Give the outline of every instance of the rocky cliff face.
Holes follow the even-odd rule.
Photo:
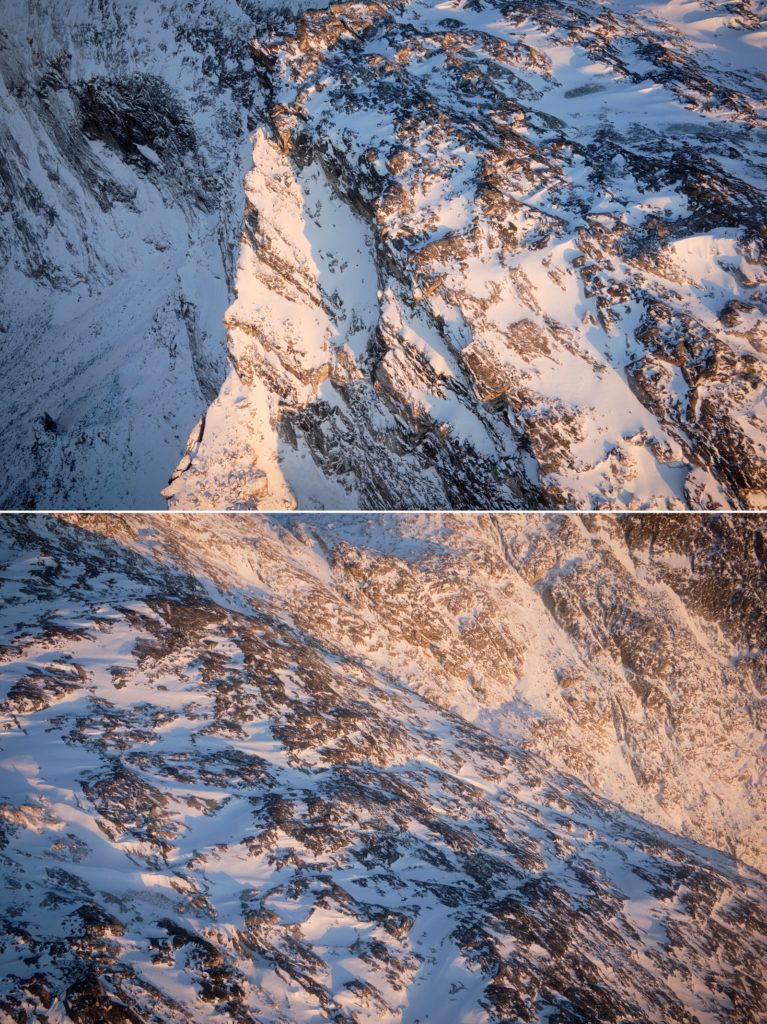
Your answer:
[[[356,518],[142,518],[4,519],[2,530],[2,899],[0,1016],[7,1021],[427,1021],[757,1021],[767,1012],[762,969],[767,943],[765,875],[679,833],[706,839],[759,864],[764,855],[758,736],[764,674],[763,553],[765,522],[755,517],[736,531],[721,518],[622,517],[605,524],[586,518]]]
[[[352,3],[311,10],[232,0],[150,4],[68,0],[56,5],[5,0],[0,39],[2,106],[0,179],[3,409],[0,499],[5,507],[156,507],[164,494],[173,507],[358,508],[764,507],[767,497],[765,446],[765,47],[756,0],[713,5],[706,0],[639,7],[634,2]]]
[[[390,3],[370,0],[272,19],[251,44],[269,126],[255,136],[254,167],[246,183],[249,210],[238,274],[238,296],[228,315],[231,374],[166,493],[174,507],[516,508],[521,507],[763,507],[767,499],[765,444],[765,360],[764,47],[754,3],[637,5],[633,3]]]

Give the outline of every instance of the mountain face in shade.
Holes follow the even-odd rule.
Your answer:
[[[243,209],[241,180],[248,162],[247,119],[251,103],[252,65],[245,44],[252,23],[235,2],[196,0],[192,3],[2,0],[0,24],[0,377],[2,381],[0,506],[4,508],[161,508],[160,493],[195,421],[214,398],[226,374],[224,312],[231,299]]]
[[[355,2],[311,10],[231,0],[155,4],[69,1],[54,5],[5,0],[0,50],[3,89],[0,156],[3,426],[2,500],[6,507],[158,507],[163,495],[174,508],[511,508],[764,507],[767,502],[765,443],[765,31],[757,0],[637,2]]]
[[[7,1021],[450,1022],[755,1022],[767,1012],[763,973],[767,925],[764,862],[763,712],[764,664],[764,519],[752,516],[737,528],[720,517],[407,517],[85,517],[3,518],[0,545],[2,660],[0,1016]]]

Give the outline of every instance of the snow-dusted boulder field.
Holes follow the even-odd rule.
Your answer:
[[[757,1024],[767,1015],[764,742],[767,639],[763,610],[765,518],[634,516],[227,517],[1,517],[0,522],[0,1009],[1,1024],[165,1024],[208,1021],[247,1024]]]
[[[672,0],[662,3],[525,0],[363,0],[313,9],[230,0],[146,3],[1,1],[0,209],[4,268],[0,271],[1,499],[5,507],[155,507],[165,499],[175,508],[349,508],[763,507],[767,504],[765,200],[767,30],[758,0]]]

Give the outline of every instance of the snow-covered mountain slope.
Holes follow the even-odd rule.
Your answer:
[[[0,377],[2,389],[0,504],[6,508],[152,508],[165,496],[173,507],[360,508],[763,507],[767,501],[765,386],[765,7],[759,0],[674,0],[670,3],[369,0],[308,10],[305,0],[284,6],[252,0],[1,2],[0,7]]]
[[[253,64],[246,45],[254,24],[234,0],[192,0],[183,4],[137,0],[1,0],[0,5],[0,378],[2,382],[0,496],[1,507],[163,508],[160,493],[197,419],[216,395],[226,375],[225,311],[231,300],[244,207],[241,181],[248,164],[248,112],[252,106]]]
[[[475,651],[475,687],[514,660],[513,640],[496,610],[502,565],[512,606],[517,582],[516,559],[553,594],[541,607],[562,605],[559,586],[576,585],[582,605],[581,633],[590,626],[593,692],[607,689],[599,660],[616,647],[640,678],[639,658],[677,648],[690,655],[696,615],[716,604],[721,636],[708,624],[712,655],[708,673],[669,680],[667,722],[676,723],[703,684],[710,700],[730,700],[730,721],[699,720],[705,763],[680,739],[677,753],[692,787],[716,786],[716,754],[723,745],[740,751],[740,774],[754,770],[732,693],[721,689],[716,653],[749,645],[755,663],[764,616],[750,601],[765,522],[733,531],[720,520],[620,519],[612,531],[588,533],[588,521],[503,518],[479,531],[473,519],[257,519],[230,517],[3,518],[1,539],[2,611],[2,896],[0,1020],[74,1021],[409,1022],[755,1022],[767,1012],[763,968],[767,947],[767,884],[758,871],[631,814],[541,758],[445,706],[457,695],[458,661]],[[719,557],[734,563],[731,579],[710,592]],[[566,630],[552,611],[551,631],[580,644],[574,617]],[[620,599],[633,579],[636,620],[628,623]],[[587,568],[601,559],[603,590],[590,587]],[[430,699],[424,680],[444,680],[443,700]],[[379,567],[366,585],[357,570],[364,559]],[[633,742],[630,707],[621,743]],[[580,692],[574,672],[559,684]],[[515,637],[523,651],[528,618]]]
[[[362,0],[269,20],[251,45],[257,73],[266,93],[265,127],[254,133],[254,167],[247,180],[247,227],[237,275],[237,298],[227,314],[232,370],[166,492],[172,506],[289,508],[764,507],[767,502],[765,195],[767,33],[764,2],[685,0],[660,3],[523,0]]]
[[[256,598],[274,613],[352,658],[391,674],[435,703],[501,737],[534,751],[612,800],[669,829],[721,849],[767,870],[767,765],[764,738],[767,708],[767,631],[763,596],[767,582],[764,517],[676,517],[416,516],[387,517],[210,517],[94,520],[95,529],[111,533],[138,552]]]

